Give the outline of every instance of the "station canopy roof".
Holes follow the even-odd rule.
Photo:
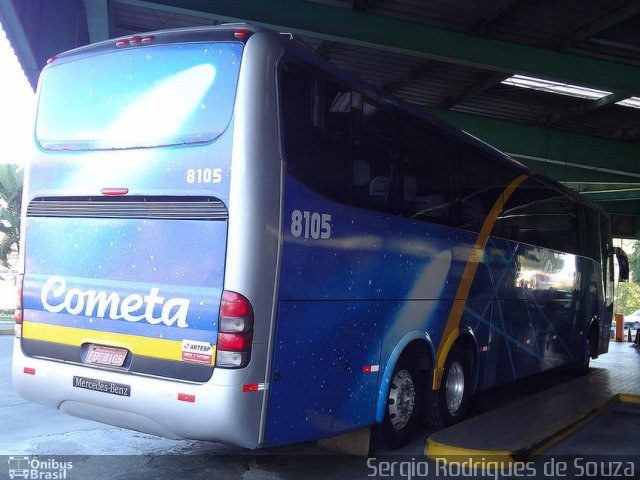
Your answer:
[[[508,153],[520,161],[595,200],[611,214],[616,236],[640,238],[640,0],[426,0],[159,0],[153,1],[131,0],[0,0],[0,20],[33,86],[46,60],[59,52],[109,38],[167,28],[237,22],[248,22],[291,33],[321,56],[373,84],[425,109]]]

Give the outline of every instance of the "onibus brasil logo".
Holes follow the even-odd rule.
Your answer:
[[[37,457],[19,456],[8,456],[9,479],[55,480],[63,480],[68,478],[68,471],[73,468],[72,462],[68,461],[61,461],[50,458],[42,460]]]

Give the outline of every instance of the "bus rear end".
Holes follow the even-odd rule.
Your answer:
[[[245,155],[234,151],[234,136],[238,135],[234,114],[243,57],[251,30],[220,27],[158,33],[119,39],[72,51],[50,60],[40,78],[36,133],[38,152],[30,167],[24,202],[24,270],[19,308],[17,312],[13,370],[14,385],[22,397],[81,417],[169,437],[218,440],[254,448],[258,444],[263,397],[265,369],[251,358],[266,359],[266,327],[256,331],[251,291],[224,290],[228,256],[237,256],[229,246],[230,196],[242,204],[241,193],[231,193],[232,157]]]

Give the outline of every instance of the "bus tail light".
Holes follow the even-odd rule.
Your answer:
[[[249,301],[243,296],[235,292],[223,291],[219,317],[219,330],[217,342],[216,367],[237,368],[246,366],[249,362],[253,332],[253,309]]]
[[[22,274],[18,276],[17,291],[17,304],[15,310],[15,325],[14,330],[16,339],[22,337],[23,310],[23,285],[24,275]]]

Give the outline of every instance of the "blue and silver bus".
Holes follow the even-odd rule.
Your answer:
[[[69,414],[167,437],[219,441],[252,448],[325,438],[369,426],[392,447],[406,442],[420,421],[440,428],[465,418],[473,393],[563,364],[586,370],[591,359],[607,351],[612,312],[614,255],[608,218],[597,206],[476,139],[322,61],[287,36],[238,24],[157,32],[110,40],[52,57],[40,76],[35,137],[37,152],[28,171],[24,203],[21,292],[16,318],[12,381],[21,396]]]

